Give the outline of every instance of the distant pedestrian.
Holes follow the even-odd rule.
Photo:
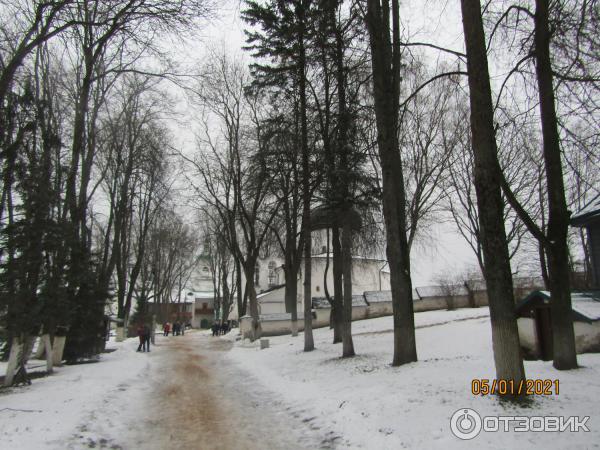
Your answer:
[[[218,330],[218,325],[215,321],[211,326],[212,335],[213,337],[217,336]]]
[[[144,336],[145,350],[146,352],[150,352],[151,335],[151,331],[150,326],[146,325],[144,325]]]
[[[143,350],[145,346],[145,335],[144,324],[140,323],[137,328],[137,333],[139,340],[139,345],[137,349],[137,353]]]
[[[166,322],[163,326],[163,334],[164,336],[168,336],[170,331],[171,325],[169,322]]]

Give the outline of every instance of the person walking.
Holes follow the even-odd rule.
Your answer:
[[[141,352],[145,345],[144,325],[141,323],[139,323],[136,331],[139,339],[139,345],[137,349],[137,352]]]
[[[150,327],[146,324],[143,328],[144,336],[144,349],[146,352],[150,352],[151,335],[151,331]]]

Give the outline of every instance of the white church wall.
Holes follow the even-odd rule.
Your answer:
[[[352,282],[352,288],[353,294],[361,294],[366,291],[390,290],[389,278],[384,277],[381,268],[385,265],[383,261],[368,259],[364,259],[357,257],[353,259]],[[325,282],[324,278],[327,259],[321,256],[312,259],[311,281],[312,287],[311,292],[313,297],[325,297]],[[327,274],[327,288],[330,294],[333,295],[333,266],[330,258]],[[303,276],[299,282],[299,290],[303,285]]]

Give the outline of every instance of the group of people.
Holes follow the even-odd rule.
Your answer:
[[[150,352],[151,337],[152,337],[151,329],[149,325],[142,322],[139,322],[137,329],[137,333],[139,340],[139,345],[137,349],[138,352]],[[163,335],[167,336],[171,333],[176,336],[180,335],[184,335],[185,325],[177,321],[172,324],[169,322],[165,322],[163,325]]]
[[[151,331],[150,327],[146,324],[140,323],[137,328],[137,332],[139,340],[139,344],[137,352],[150,352],[151,335]]]
[[[213,336],[217,336],[226,334],[229,330],[229,323],[227,322],[220,323],[214,322],[211,327],[212,335]]]
[[[168,336],[170,332],[171,332],[173,336],[184,335],[185,327],[186,326],[182,325],[179,321],[177,321],[172,324],[169,322],[165,322],[163,325],[163,334],[164,336]]]

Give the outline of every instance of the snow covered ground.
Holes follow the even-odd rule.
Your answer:
[[[150,353],[136,353],[137,339],[130,339],[121,344],[110,343],[109,348],[116,350],[102,355],[98,363],[61,367],[52,376],[34,379],[31,386],[0,390],[0,450],[74,449],[151,450],[181,449],[190,450],[226,450],[235,449],[254,450],[277,449],[295,450],[330,447],[329,443],[335,436],[304,421],[301,412],[284,405],[273,393],[257,384],[256,380],[224,357],[231,347],[231,342],[210,337],[208,333],[193,331],[177,337],[158,337]],[[264,432],[272,427],[278,432]],[[35,360],[30,367],[41,364]]]
[[[55,368],[55,375],[33,380],[31,386],[0,391],[0,449],[36,450],[43,449],[120,448],[116,438],[121,442],[132,435],[130,426],[139,414],[139,408],[148,392],[149,385],[140,381],[150,366],[150,358],[153,353],[136,353],[137,339],[130,339],[122,343],[110,343],[109,347],[117,351],[101,355],[100,362]],[[44,362],[35,361],[36,365],[44,366]]]
[[[556,372],[549,362],[526,362],[527,378],[560,379],[560,395],[534,398],[526,408],[500,403],[497,398],[471,395],[471,379],[494,377],[488,312],[486,308],[416,313],[419,362],[402,367],[392,368],[392,317],[353,322],[356,358],[340,359],[341,345],[332,345],[330,329],[314,330],[316,351],[303,353],[303,335],[270,337],[270,349],[258,350],[258,343],[236,342],[230,351],[231,343],[198,332],[186,333],[186,337],[157,337],[157,346],[149,353],[136,353],[137,339],[108,344],[115,352],[103,354],[99,363],[59,367],[54,375],[33,380],[32,386],[0,390],[0,450],[26,450],[104,448],[109,449],[251,449],[334,448],[338,449],[533,448],[597,448],[600,443],[600,354],[579,355],[580,369],[568,372]],[[587,424],[591,432],[568,433],[511,432],[482,432],[471,441],[462,441],[450,434],[450,416],[460,408],[471,408],[483,416],[501,415],[516,416],[561,415],[591,416]],[[234,341],[232,333],[223,339]]]
[[[579,355],[580,370],[561,372],[554,370],[550,362],[533,361],[525,362],[527,378],[560,380],[559,396],[536,396],[528,405],[519,407],[501,402],[494,396],[472,396],[470,381],[474,378],[493,379],[495,374],[491,346],[491,333],[487,308],[416,313],[415,318],[419,362],[401,367],[391,367],[392,349],[392,317],[386,317],[352,323],[356,358],[341,359],[341,344],[331,345],[331,331],[327,329],[314,330],[316,351],[303,353],[303,334],[295,338],[283,336],[269,338],[270,348],[263,350],[243,342],[237,343],[228,356],[305,415],[306,419],[331,429],[338,437],[335,448],[393,449],[404,448],[515,448],[596,448],[600,446],[600,354]],[[590,432],[482,432],[473,440],[461,441],[450,433],[450,419],[454,412],[462,408],[471,408],[483,416],[591,416],[587,423]]]

